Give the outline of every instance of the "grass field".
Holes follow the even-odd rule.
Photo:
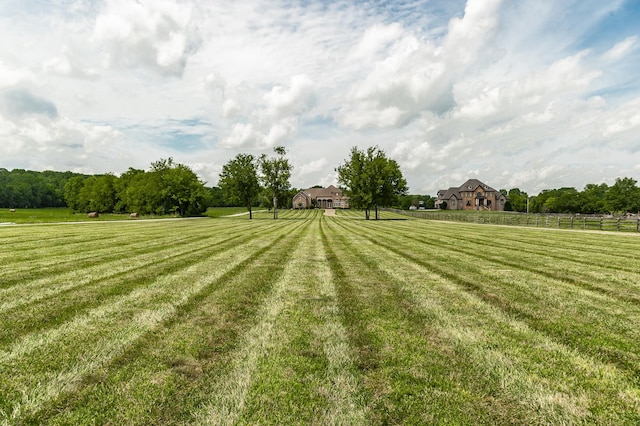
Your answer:
[[[0,225],[13,224],[36,223],[77,222],[91,222],[102,221],[125,220],[136,220],[153,219],[174,217],[176,216],[146,215],[141,215],[135,219],[130,217],[129,213],[123,214],[114,214],[104,213],[100,214],[98,218],[89,218],[86,213],[73,213],[67,208],[43,208],[39,209],[16,209],[14,212],[9,209],[0,209]],[[228,215],[232,215],[247,212],[246,208],[238,207],[217,207],[210,208],[205,212],[205,216],[214,218]]]
[[[640,238],[632,234],[604,234],[427,221],[383,213],[381,221],[364,221],[361,213],[340,211],[336,217],[322,217],[322,211],[282,211],[276,222],[265,211],[250,222],[246,216],[167,221],[134,221],[0,227],[0,424],[115,424],[359,424],[640,424]]]

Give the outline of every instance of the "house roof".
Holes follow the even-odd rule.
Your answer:
[[[486,191],[490,191],[497,192],[495,189],[485,184],[477,179],[469,179],[463,184],[459,187],[459,191],[465,191],[474,190],[479,186],[480,186]]]
[[[459,188],[452,187],[447,190],[442,190],[438,192],[439,197],[442,199],[450,199],[453,197],[460,199],[461,197],[459,192]]]
[[[343,192],[339,189],[332,185],[328,186],[330,187],[324,188],[312,188],[306,189],[300,192],[303,192],[313,199],[317,199],[318,197],[323,198],[330,198],[336,196],[342,197]]]
[[[491,191],[496,193],[501,194],[493,188],[480,181],[477,179],[469,179],[459,187],[452,187],[446,190],[441,190],[437,192],[438,199],[443,200],[447,200],[453,198],[461,199],[462,197],[460,193],[468,191],[475,191],[478,187],[482,187],[485,192],[489,192]]]

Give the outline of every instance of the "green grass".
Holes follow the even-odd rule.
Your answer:
[[[280,211],[280,220],[272,221],[270,212],[257,212],[254,219],[221,214],[215,219],[9,226],[0,228],[0,424],[362,424],[638,424],[640,420],[640,260],[640,238],[632,234],[604,234],[429,221],[382,213],[382,221],[365,221],[361,212],[340,211],[337,217],[323,217],[323,210]]]
[[[428,219],[472,223],[547,228],[581,230],[592,230],[618,232],[640,232],[640,221],[636,218],[628,218],[624,216],[617,216],[557,214],[529,214],[513,212],[462,210],[433,210],[415,211],[391,209],[386,210],[409,216]]]
[[[91,222],[102,221],[125,220],[138,220],[154,218],[176,217],[174,216],[146,215],[141,215],[137,218],[131,218],[129,214],[101,213],[98,218],[89,218],[87,213],[73,213],[67,208],[40,208],[38,209],[17,209],[13,212],[8,209],[0,209],[0,225],[7,224],[42,223],[69,222]]]
[[[243,207],[209,207],[206,212],[205,215],[213,218],[225,216],[246,214],[248,220],[248,210]],[[254,207],[254,212],[259,209]]]

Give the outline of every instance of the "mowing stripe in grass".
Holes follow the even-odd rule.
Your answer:
[[[339,321],[340,311],[337,301],[338,296],[334,282],[335,278],[328,263],[329,252],[326,238],[322,232],[322,227],[313,240],[318,245],[320,235],[322,244],[322,253],[319,257],[319,261],[315,266],[314,271],[317,275],[320,285],[320,297],[329,302],[322,305],[320,312],[321,318],[325,321],[321,331],[321,339],[324,343],[323,348],[329,362],[328,375],[332,385],[329,390],[331,404],[328,409],[324,424],[343,425],[351,425],[366,424],[366,419],[370,409],[365,402],[360,381],[354,370],[355,366],[351,355],[352,351],[348,341],[348,333],[344,325]],[[320,227],[324,222],[324,218],[319,223]]]
[[[616,369],[557,343],[544,334],[527,328],[524,323],[505,317],[501,311],[470,294],[461,291],[455,282],[433,276],[432,271],[417,264],[407,265],[405,257],[386,247],[380,247],[379,243],[359,241],[354,247],[360,258],[365,258],[386,272],[403,290],[412,294],[409,306],[420,306],[430,319],[430,326],[436,330],[440,340],[457,349],[456,356],[466,362],[452,360],[452,367],[459,363],[461,367],[466,364],[479,371],[480,391],[487,385],[492,399],[496,398],[501,412],[494,413],[498,420],[510,422],[509,416],[525,407],[530,414],[517,422],[548,423],[578,422],[590,418],[622,421],[626,419],[601,413],[616,395],[624,395],[625,402],[619,404],[634,418],[640,418],[631,414],[640,403],[637,387]],[[579,379],[578,383],[565,383],[564,370],[572,371]],[[595,376],[602,385],[601,393],[591,393],[590,385]],[[418,277],[430,277],[407,284],[406,275]],[[489,380],[483,379],[483,372]],[[475,376],[466,372],[467,377]]]
[[[258,361],[269,350],[271,336],[275,321],[280,313],[291,300],[285,299],[285,293],[289,284],[287,280],[280,279],[275,283],[272,291],[262,305],[261,311],[257,314],[258,320],[256,325],[244,335],[243,342],[240,349],[233,356],[233,365],[230,373],[218,382],[212,398],[200,413],[195,413],[196,422],[200,424],[226,425],[235,424],[243,413],[247,395],[253,383],[253,378],[258,368]],[[286,263],[285,272],[290,267],[290,262]]]
[[[12,267],[13,264],[20,264],[20,259],[7,259],[4,264],[8,266],[4,271],[0,271],[0,288],[23,283],[27,279],[31,281],[38,277],[47,277],[60,271],[68,270],[72,265],[74,269],[83,269],[89,266],[117,260],[129,260],[140,253],[151,252],[159,247],[180,247],[190,242],[205,239],[217,239],[217,235],[206,234],[194,235],[190,232],[185,236],[180,231],[185,228],[166,230],[160,235],[161,229],[156,229],[158,225],[150,223],[141,223],[136,228],[135,238],[131,238],[131,234],[124,234],[106,244],[102,240],[102,232],[92,233],[88,240],[80,243],[69,243],[65,238],[58,239],[56,247],[36,248],[23,259],[29,262],[23,262],[21,267]],[[225,228],[223,236],[231,233],[238,225]],[[118,235],[121,228],[114,226],[114,233]],[[154,233],[149,233],[149,225],[153,225]],[[97,243],[98,238],[101,242]]]
[[[150,266],[159,264],[158,272],[160,272],[172,263],[181,261],[185,258],[206,250],[214,249],[214,252],[219,251],[218,243],[212,243],[207,237],[199,237],[193,241],[199,244],[188,244],[181,246],[179,250],[173,247],[168,247],[158,250],[153,247],[142,250],[143,254],[131,253],[131,257],[124,253],[122,258],[118,258],[112,261],[97,263],[95,267],[89,269],[80,267],[58,275],[44,277],[19,286],[14,286],[7,289],[0,290],[0,297],[7,301],[0,304],[0,312],[36,302],[49,298],[78,287],[85,287],[92,283],[102,285],[107,279],[117,277],[138,270],[147,270]],[[221,243],[234,240],[240,237],[233,237]],[[245,240],[249,240],[250,236],[245,236]],[[126,255],[127,261],[123,261]]]
[[[487,263],[475,265],[475,253],[464,253],[460,251],[449,251],[446,256],[427,248],[423,256],[416,256],[421,250],[407,251],[400,242],[393,244],[395,236],[387,234],[384,242],[379,238],[364,237],[380,246],[397,253],[405,258],[424,266],[430,270],[463,286],[485,301],[526,321],[532,327],[551,336],[566,344],[579,347],[589,355],[603,357],[627,371],[632,377],[640,374],[640,333],[635,325],[640,321],[640,309],[626,306],[621,316],[616,313],[624,301],[577,287],[573,284],[548,278],[532,272],[515,268],[506,274]],[[568,324],[564,319],[569,309],[579,311]],[[379,234],[367,228],[366,234]],[[455,271],[450,267],[455,261]],[[571,305],[566,304],[566,300],[571,300]]]
[[[339,211],[337,217],[323,218],[320,211],[281,211],[277,222],[265,211],[250,222],[246,217],[169,222],[86,225],[81,229],[68,225],[69,240],[62,226],[10,228],[9,234],[32,241],[20,247],[37,249],[36,228],[52,245],[38,264],[51,272],[49,285],[29,285],[46,277],[25,266],[27,251],[11,254],[11,247],[0,246],[0,257],[7,255],[1,274],[22,270],[25,278],[0,303],[18,303],[0,314],[0,384],[0,424],[202,424],[222,406],[228,407],[226,421],[249,424],[640,424],[640,307],[636,302],[640,277],[629,254],[640,248],[640,238],[587,235],[582,243],[587,257],[606,244],[607,255],[591,264],[586,257],[573,262],[578,232],[558,232],[413,220],[364,221],[361,213]],[[97,275],[105,276],[25,304],[16,301],[68,283],[73,257],[82,258],[78,280]],[[118,274],[111,275],[82,251],[89,238],[114,245],[113,252],[97,249]],[[581,283],[604,289],[617,297],[585,288]],[[153,263],[151,247],[163,261]],[[548,269],[555,277],[543,275],[537,269]],[[138,269],[121,270],[140,262]]]
[[[64,410],[63,415],[50,418],[43,412],[39,418],[48,418],[51,424],[76,424],[88,421],[136,424],[167,424],[184,423],[200,401],[217,390],[211,388],[210,374],[216,374],[228,364],[228,353],[236,344],[236,334],[253,322],[254,312],[283,267],[280,263],[289,253],[299,226],[305,223],[299,222],[281,222],[283,226],[277,226],[275,235],[260,239],[270,244],[256,251],[250,247],[244,248],[248,255],[246,259],[195,296],[189,303],[180,307],[176,313],[151,333],[147,333],[123,353],[102,369],[103,373],[87,382],[82,389],[55,403],[48,411],[53,415]]]
[[[345,331],[339,320],[331,272],[326,263],[326,256],[317,225],[321,223],[322,218],[300,238],[300,247],[304,249],[292,257],[281,279],[288,282],[284,296],[285,305],[275,320],[270,340],[269,349],[259,361],[259,367],[253,376],[255,381],[246,398],[245,409],[238,423],[253,424],[260,422],[286,424],[366,424],[366,407]]]
[[[479,242],[469,241],[464,244],[451,244],[451,242],[436,242],[430,237],[429,243],[439,245],[453,251],[472,255],[479,259],[490,261],[498,261],[504,265],[513,268],[521,269],[528,268],[531,272],[578,285],[590,290],[626,300],[633,298],[636,302],[640,302],[640,293],[636,296],[628,292],[621,296],[611,288],[613,284],[622,283],[625,289],[640,290],[640,286],[630,278],[635,278],[640,266],[637,261],[632,266],[630,262],[621,262],[620,256],[616,256],[616,262],[603,263],[595,259],[588,259],[578,255],[571,257],[556,254],[551,250],[530,250],[521,246],[505,248],[501,247],[493,247],[490,253],[482,249],[486,244]],[[590,284],[597,275],[606,275],[614,280],[607,280],[601,285]],[[507,261],[515,250],[518,254],[518,260]],[[551,269],[545,266],[552,263],[556,268]],[[541,267],[532,265],[546,265]]]
[[[507,316],[500,310],[469,293],[460,292],[455,283],[441,279],[437,282],[438,292],[444,293],[438,297],[433,288],[435,278],[431,275],[430,283],[417,282],[404,288],[413,293],[413,300],[426,311],[433,320],[431,326],[437,326],[439,338],[460,349],[470,366],[483,370],[485,374],[498,382],[500,391],[512,395],[534,415],[539,412],[541,423],[570,423],[582,418],[588,418],[590,403],[602,404],[619,393],[628,395],[633,402],[633,386],[614,368],[578,353],[564,345],[557,343],[546,335],[530,329],[523,323]],[[408,269],[403,257],[391,251],[382,251],[376,259],[378,265],[399,282],[403,282],[403,276],[409,272],[422,277],[429,272],[415,264]],[[613,390],[604,401],[597,395],[588,395],[587,384],[592,377],[597,377],[602,385]],[[566,384],[563,380],[558,381],[554,373],[568,369],[581,378],[581,383]],[[456,315],[443,308],[452,303],[459,306]],[[464,319],[463,311],[474,312],[474,323]],[[500,338],[495,338],[494,329],[501,330]],[[535,418],[531,416],[532,423],[538,423]],[[478,317],[487,317],[481,323]],[[545,364],[537,364],[543,359]],[[635,399],[636,403],[640,403],[640,399]],[[402,269],[395,266],[402,264]]]
[[[219,379],[213,392],[215,396],[203,409],[195,414],[196,424],[216,424],[253,423],[259,419],[265,421],[304,422],[313,420],[314,409],[307,399],[317,392],[312,384],[321,378],[310,379],[309,388],[303,391],[305,395],[300,395],[283,385],[288,379],[276,373],[279,368],[278,360],[282,351],[299,350],[293,347],[286,349],[292,336],[286,331],[296,323],[298,308],[300,294],[305,294],[309,285],[308,280],[316,281],[314,269],[318,266],[307,250],[313,250],[316,233],[309,227],[299,234],[298,245],[305,250],[298,249],[294,251],[284,267],[282,274],[260,310],[258,323],[244,335],[242,346],[232,356],[233,361],[231,371]],[[355,405],[352,409],[351,395],[346,399],[339,402],[342,406],[335,406],[324,415],[334,419],[343,415],[352,420],[357,421],[360,411]],[[352,385],[344,366],[336,367],[337,357],[332,354],[329,363],[333,368],[331,378]],[[291,408],[286,402],[289,398],[299,402],[297,414],[304,417],[290,417],[294,413],[281,413],[278,407],[281,403]],[[309,273],[301,276],[302,270]],[[301,342],[302,350],[307,345]],[[339,376],[334,376],[336,371],[340,371]],[[305,362],[315,362],[311,358]],[[281,389],[281,393],[274,390]]]
[[[499,247],[492,247],[491,253],[487,253],[484,244],[473,247],[473,243],[465,244],[438,241],[434,243],[434,238],[421,238],[412,233],[412,241],[416,244],[422,243],[440,247],[447,250],[449,256],[459,254],[461,258],[472,259],[471,265],[479,264],[478,260],[482,260],[479,266],[484,266],[484,270],[490,272],[489,267],[493,264],[498,264],[493,268],[500,270],[527,270],[537,275],[541,275],[551,279],[570,283],[588,290],[614,298],[624,302],[631,301],[635,303],[640,302],[640,286],[636,283],[639,264],[634,273],[617,271],[609,265],[601,272],[595,264],[588,268],[580,266],[581,262],[562,261],[554,257],[542,255],[523,254],[524,250],[517,248],[503,249]],[[394,240],[400,243],[402,234],[396,232],[392,233],[385,231],[385,241]],[[557,265],[557,268],[550,269],[546,265],[551,264]],[[518,253],[517,260],[513,257],[514,251]]]
[[[213,255],[220,254],[222,258],[228,258],[230,247],[233,253],[242,253],[244,247],[242,243],[255,245],[255,239],[246,234],[232,237],[214,244],[206,240],[198,246],[182,246],[179,251],[172,247],[159,252],[151,252],[136,258],[130,264],[126,264],[114,270],[114,265],[109,264],[97,271],[91,271],[89,276],[84,279],[66,284],[62,284],[76,277],[76,270],[43,284],[47,286],[44,290],[37,288],[35,293],[17,294],[12,294],[7,291],[8,301],[0,305],[0,311],[39,301],[47,297],[56,296],[65,291],[78,287],[85,287],[92,282],[99,285],[98,291],[102,290],[109,283],[108,279],[112,280],[114,286],[123,281],[136,283],[134,289],[137,293],[145,292],[145,286],[140,286],[138,280],[154,280],[175,270],[200,262],[204,258],[208,258],[211,262]],[[77,315],[82,312],[75,303],[72,307]],[[131,271],[138,271],[139,276],[131,275]],[[23,347],[19,341],[12,346]],[[10,349],[3,353],[12,353],[16,351]],[[108,306],[105,302],[101,301],[101,307]],[[25,334],[22,338],[28,338],[29,334]],[[53,303],[58,304],[57,300],[52,299]],[[84,274],[88,273],[85,269]]]
[[[183,305],[159,327],[141,337],[138,341],[104,368],[105,372],[82,389],[55,403],[55,407],[65,406],[64,416],[52,418],[52,424],[78,423],[87,416],[100,422],[139,424],[166,424],[183,423],[201,400],[212,393],[209,374],[217,374],[227,363],[228,351],[235,346],[235,334],[254,321],[253,315],[262,298],[279,274],[282,260],[291,253],[298,229],[305,222],[289,222],[272,237],[260,238],[269,244],[257,250],[258,247],[244,247],[245,259]],[[102,396],[106,392],[114,396],[106,400]],[[55,414],[60,409],[51,407],[50,413]]]
[[[6,400],[13,407],[9,410],[14,418],[37,411],[43,403],[75,388],[83,376],[104,365],[128,348],[142,335],[158,326],[209,284],[248,257],[243,252],[246,247],[238,247],[222,253],[220,264],[198,263],[171,275],[160,277],[152,286],[134,291],[126,296],[119,298],[44,334],[37,334],[24,339],[0,356],[1,363],[0,370],[12,371],[12,381],[29,384],[29,392],[25,394],[21,401],[14,404]],[[106,329],[117,328],[117,336],[95,333],[96,328]],[[273,241],[257,240],[254,244],[264,247],[274,243]],[[29,354],[30,362],[25,365],[23,358]],[[188,283],[178,289],[175,282]],[[64,361],[60,365],[60,354],[64,354]],[[33,368],[33,363],[40,368],[36,372]],[[9,394],[9,389],[0,393]]]
[[[24,335],[46,328],[51,328],[96,306],[107,303],[108,299],[125,294],[131,291],[151,284],[156,277],[171,273],[192,263],[200,262],[204,260],[213,261],[218,254],[235,246],[246,244],[251,235],[241,235],[225,240],[224,244],[216,244],[211,247],[194,249],[181,253],[174,253],[169,257],[164,257],[158,252],[155,259],[151,256],[145,263],[135,258],[130,265],[126,265],[98,278],[94,273],[87,282],[76,282],[72,284],[52,284],[57,291],[50,297],[44,299],[46,291],[31,296],[31,304],[19,306],[0,314],[0,321],[6,325],[0,332],[0,343],[11,342]],[[26,303],[27,295],[14,299]]]
[[[372,261],[369,252],[360,250],[365,241],[360,233],[344,230],[336,226],[338,220],[328,220],[325,233],[331,252],[330,266],[339,278],[336,283],[340,300],[340,310],[345,325],[349,331],[349,336],[366,388],[371,411],[368,423],[379,424],[431,424],[442,422],[453,424],[486,422],[488,413],[479,396],[458,388],[458,379],[450,374],[449,354],[430,338],[431,332],[424,314],[414,309],[406,293]]]

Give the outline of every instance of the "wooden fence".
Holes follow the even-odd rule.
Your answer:
[[[435,220],[452,221],[472,223],[538,227],[547,228],[593,230],[623,232],[640,232],[640,218],[584,215],[537,214],[493,212],[441,211],[411,211],[387,208],[383,210],[420,218]]]

